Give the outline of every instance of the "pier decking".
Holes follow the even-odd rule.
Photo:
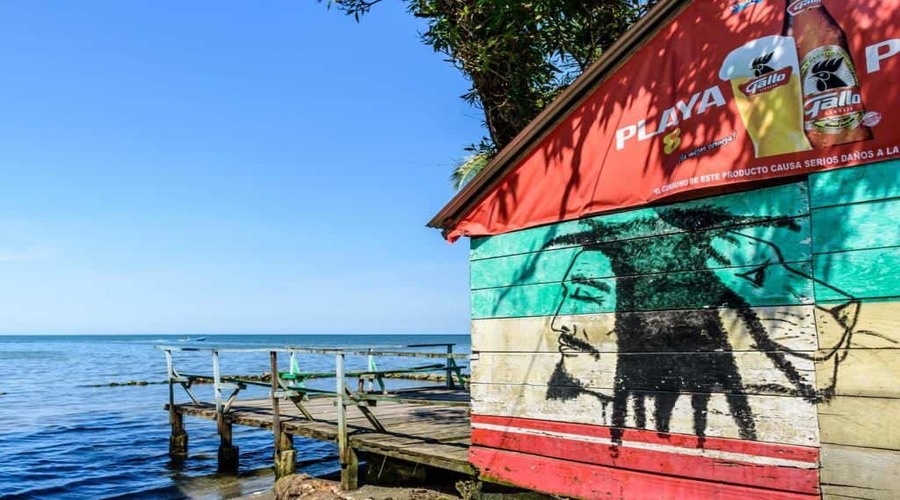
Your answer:
[[[219,371],[218,354],[243,349],[205,349],[159,346],[166,352],[169,374],[170,396],[167,406],[171,425],[170,452],[172,456],[187,457],[187,435],[182,421],[185,416],[215,421],[220,436],[219,469],[223,472],[237,472],[239,448],[232,443],[232,425],[238,425],[273,430],[276,477],[295,472],[296,456],[292,437],[298,436],[337,443],[341,461],[341,481],[343,489],[355,489],[357,485],[359,452],[372,458],[385,457],[448,470],[476,477],[478,472],[467,460],[470,441],[469,394],[462,384],[462,371],[454,361],[468,356],[452,353],[452,346],[441,345],[447,352],[392,351],[377,353],[383,355],[408,357],[445,358],[447,363],[426,365],[419,369],[348,372],[344,371],[344,357],[350,355],[375,355],[372,350],[362,351],[288,348],[252,349],[261,353],[269,352],[273,376],[269,383],[222,376]],[[294,373],[294,362],[290,373],[278,372],[278,353],[312,353],[335,356],[335,373]],[[394,373],[420,370],[442,372],[449,376],[443,386],[410,388],[388,392],[384,387],[384,377]],[[179,374],[174,365],[173,351],[210,351],[213,363],[213,376]],[[214,386],[215,402],[203,402],[196,397],[190,386],[202,379],[212,380]],[[238,399],[237,394],[248,385],[265,385],[270,387],[270,398]],[[333,392],[304,388],[302,381],[310,378],[334,378],[336,384]],[[190,396],[191,402],[175,404],[174,391],[179,383]],[[351,390],[347,378],[358,379],[358,391]],[[373,387],[377,383],[381,391],[363,390],[364,382]]]

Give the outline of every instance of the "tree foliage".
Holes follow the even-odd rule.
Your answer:
[[[482,138],[481,142],[469,146],[464,149],[469,154],[458,163],[451,175],[451,181],[455,189],[459,190],[489,164],[491,160],[497,153],[496,146],[487,138]]]
[[[470,167],[477,168],[507,144],[550,102],[610,45],[654,4],[654,0],[403,0],[412,14],[426,20],[428,28],[421,36],[423,42],[442,54],[470,80],[471,88],[462,97],[469,103],[482,109],[489,136],[466,149],[472,153],[463,163],[474,162]],[[382,0],[329,0],[328,4],[359,20]],[[464,181],[472,177],[466,174]]]

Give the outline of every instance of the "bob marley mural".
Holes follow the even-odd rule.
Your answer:
[[[603,422],[613,427],[613,441],[620,443],[628,417],[639,430],[647,428],[649,415],[657,432],[668,433],[673,409],[680,398],[690,398],[694,433],[702,438],[706,432],[708,407],[712,393],[724,393],[731,417],[741,439],[757,440],[756,417],[747,394],[761,393],[790,395],[812,404],[832,399],[843,362],[855,335],[876,335],[891,343],[897,343],[875,332],[856,330],[861,301],[815,277],[804,263],[788,262],[777,243],[803,230],[795,219],[774,220],[730,213],[721,207],[700,205],[689,208],[659,208],[649,215],[618,224],[585,219],[576,232],[549,240],[543,250],[574,246],[578,248],[561,283],[560,301],[550,327],[557,336],[560,358],[548,383],[547,399],[562,401],[588,396],[601,400],[604,410]],[[838,329],[834,345],[820,345],[818,350],[798,350],[774,334],[770,325],[796,322],[798,313],[786,308],[766,313],[764,309],[752,307],[746,296],[767,287],[796,298],[798,303],[809,304],[828,320],[827,328]],[[749,383],[742,376],[722,313],[727,310],[747,335],[752,349],[762,354],[767,369],[779,375],[779,382]],[[588,303],[615,310],[614,329],[603,332],[579,322],[579,316],[566,316],[566,311],[578,310],[577,303]],[[584,362],[615,364],[612,390],[593,389],[580,378]],[[814,286],[826,287],[845,299],[834,306],[813,305],[807,293]],[[596,346],[602,337],[615,337],[616,353],[600,352]],[[681,231],[652,237],[633,237],[666,225]],[[817,363],[820,379],[815,381],[815,371],[799,369]],[[667,310],[669,303],[682,306]]]

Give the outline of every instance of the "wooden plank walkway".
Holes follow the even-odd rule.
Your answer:
[[[349,445],[353,450],[395,458],[475,476],[478,472],[468,461],[471,431],[468,405],[441,405],[438,401],[469,402],[467,391],[445,387],[428,387],[402,390],[392,393],[405,401],[382,400],[368,407],[385,429],[379,432],[353,403],[347,405],[347,418]],[[334,397],[314,397],[302,404],[314,419],[309,421],[289,400],[282,400],[278,406],[282,432],[323,441],[338,442],[338,413]],[[273,407],[271,399],[237,400],[226,414],[226,419],[232,424],[267,429],[273,428]],[[175,405],[175,414],[217,421],[216,405],[211,403],[186,403]],[[417,404],[409,400],[428,400],[429,404]]]

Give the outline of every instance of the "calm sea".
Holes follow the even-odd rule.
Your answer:
[[[230,490],[222,487],[236,482],[233,478],[216,476],[216,452],[218,440],[213,422],[186,417],[190,458],[182,465],[173,464],[167,456],[169,427],[164,405],[168,397],[167,385],[112,386],[108,384],[133,381],[164,382],[166,375],[165,356],[153,346],[161,344],[202,347],[261,347],[289,345],[311,347],[397,347],[418,343],[455,343],[455,352],[470,352],[469,336],[351,335],[304,336],[238,335],[230,336],[206,336],[203,342],[186,342],[176,336],[0,336],[0,498],[145,498],[226,497],[244,492],[239,485]],[[263,472],[271,467],[272,437],[268,432],[235,426],[234,443],[239,446],[242,476],[271,482],[271,477]],[[316,476],[337,470],[337,450],[332,444],[297,438],[294,443],[298,451],[299,470]],[[270,369],[267,353],[222,353],[222,374],[260,374]],[[212,374],[211,356],[207,352],[177,353],[174,365],[183,373]],[[302,370],[321,371],[334,369],[334,356],[305,355],[298,358]],[[397,358],[376,358],[380,369],[426,364],[429,360]],[[364,355],[347,359],[348,369],[365,368],[367,360]],[[211,400],[211,386],[197,386],[199,398]],[[265,397],[265,388],[251,388],[245,396]],[[334,379],[315,381],[319,387],[333,389]],[[287,356],[280,357],[280,370],[288,369]],[[178,388],[177,401],[187,401],[187,396]],[[395,385],[407,385],[411,382],[394,381]]]

